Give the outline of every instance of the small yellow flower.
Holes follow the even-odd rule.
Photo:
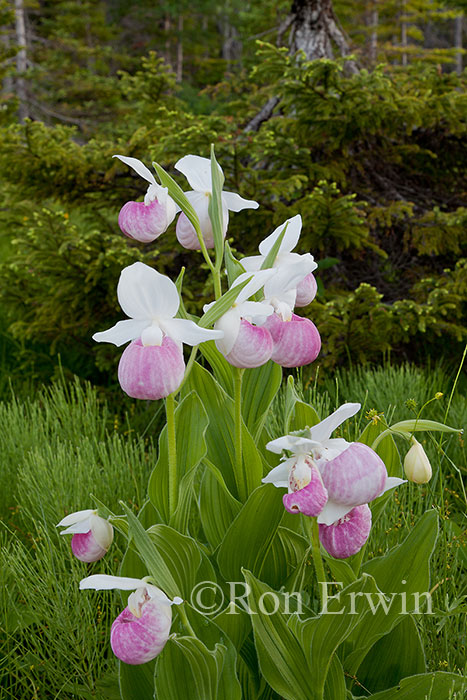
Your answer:
[[[444,394],[441,392],[437,392],[435,395],[435,399],[440,400],[443,396]]]

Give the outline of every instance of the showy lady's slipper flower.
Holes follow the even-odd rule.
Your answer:
[[[212,227],[208,211],[210,197],[212,190],[211,163],[209,159],[194,155],[186,155],[175,164],[175,168],[181,172],[187,179],[193,190],[184,193],[195,210],[199,220],[204,241],[207,248],[214,248],[214,243]],[[259,206],[257,202],[245,199],[236,193],[222,191],[223,228],[224,236],[227,230],[229,211],[238,212],[244,209],[255,209]],[[181,245],[188,249],[199,250],[200,244],[194,228],[184,213],[180,213],[176,227],[176,236]]]
[[[361,405],[356,403],[348,403],[342,405],[332,414],[318,424],[295,435],[288,435],[269,442],[266,446],[268,450],[279,454],[284,450],[290,451],[293,457],[283,459],[282,464],[272,470],[262,481],[280,487],[288,487],[288,492],[283,498],[285,509],[292,513],[300,512],[309,516],[317,516],[318,522],[326,527],[338,527],[340,534],[321,527],[323,547],[328,543],[334,556],[346,557],[359,550],[368,537],[371,521],[366,510],[357,508],[370,502],[388,490],[402,483],[402,479],[388,476],[384,463],[370,447],[358,442],[350,443],[341,438],[331,438],[331,433],[344,421],[357,413]]]
[[[172,605],[177,605],[183,602],[178,596],[171,601],[164,592],[144,579],[138,579],[105,575],[94,575],[80,581],[80,589],[108,590],[115,589],[135,591],[129,596],[127,606],[114,621],[112,625],[110,639],[113,652],[121,661],[133,665],[143,664],[153,659],[162,651],[169,636],[172,619]]]
[[[121,209],[118,218],[118,224],[123,233],[131,238],[145,243],[153,241],[160,235],[165,232],[174,219],[177,211],[176,204],[168,194],[168,189],[158,184],[150,170],[139,159],[119,155],[115,156],[138,173],[144,179],[150,183],[143,202],[128,201]]]
[[[408,480],[419,484],[426,483],[432,478],[432,470],[431,465],[423,447],[413,436],[411,439],[412,445],[405,457],[404,462],[404,471]]]
[[[119,322],[111,329],[94,334],[93,339],[99,342],[109,342],[119,346],[129,341],[133,341],[123,352],[118,369],[118,376],[121,387],[132,398],[156,400],[167,396],[180,386],[185,371],[182,344],[196,345],[207,340],[223,338],[220,330],[206,330],[189,320],[174,318],[180,305],[180,299],[176,286],[169,278],[139,261],[125,268],[121,273],[117,289],[118,300],[123,310],[130,318]]]
[[[230,364],[240,368],[251,368],[261,366],[270,359],[273,348],[273,343],[271,335],[266,329],[252,323],[253,316],[264,319],[274,312],[273,307],[268,304],[247,300],[257,292],[274,273],[272,270],[264,270],[254,274],[244,273],[237,278],[232,286],[235,286],[251,276],[251,279],[239,293],[233,306],[214,323],[214,328],[223,332],[223,337],[216,341],[216,346]],[[212,304],[204,306],[204,311],[208,311]]]
[[[246,271],[254,271],[260,269],[273,246],[286,226],[287,228],[275,259],[273,263],[273,267],[281,267],[295,262],[305,256],[291,252],[298,242],[300,235],[302,224],[302,220],[300,215],[296,215],[285,222],[259,244],[259,249],[260,255],[245,257],[241,262]],[[301,280],[297,282],[296,294],[294,301],[294,306],[300,307],[308,305],[316,296],[317,284],[312,272],[317,268],[317,264],[309,253],[305,255],[310,257],[313,262],[309,270]]]
[[[297,287],[316,265],[311,254],[304,254],[274,269],[275,273],[264,285],[265,302],[270,304],[276,312],[265,319],[264,327],[270,332],[274,343],[271,359],[278,364],[285,367],[297,367],[306,365],[314,361],[318,355],[321,348],[321,341],[319,333],[316,327],[310,319],[300,317],[293,313],[293,309],[296,302]]]
[[[113,528],[109,522],[98,515],[96,510],[84,510],[72,513],[66,516],[58,523],[57,527],[65,527],[67,528],[59,533],[62,535],[73,534],[71,541],[71,548],[75,557],[81,561],[88,563],[97,561],[104,557],[111,545],[113,540]]]

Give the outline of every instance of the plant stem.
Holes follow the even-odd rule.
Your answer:
[[[180,385],[176,391],[176,393],[179,393],[184,385],[188,378],[196,358],[197,352],[199,346],[197,345],[192,348],[187,365],[185,371],[183,379]]]
[[[166,397],[167,436],[168,442],[169,495],[169,512],[172,516],[177,506],[178,494],[177,471],[176,441],[175,422],[175,399],[173,393]]]
[[[220,276],[219,270],[213,268],[212,272],[214,288],[215,300],[219,299],[222,295],[221,281]]]
[[[247,490],[244,478],[239,478],[243,471],[242,448],[242,429],[241,400],[243,369],[236,368],[234,372],[234,426],[235,430],[234,434],[235,444],[235,472],[239,497],[243,501],[247,496]]]
[[[180,616],[181,621],[185,628],[188,632],[190,636],[196,637],[196,635],[188,620],[185,610],[182,603],[177,609]]]
[[[311,526],[307,522],[307,529],[311,531],[312,556],[319,590],[320,600],[323,601],[323,592],[321,584],[327,582],[320,550],[319,529],[317,518],[304,516],[306,521],[311,521]]]

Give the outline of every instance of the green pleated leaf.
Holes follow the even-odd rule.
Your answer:
[[[254,440],[256,441],[263,428],[272,402],[280,388],[282,379],[282,368],[274,362],[270,361],[260,367],[245,370],[243,375],[242,384],[242,415],[246,425]]]
[[[224,661],[226,647],[222,645],[217,645],[212,652],[201,641],[193,637],[187,637],[171,636],[157,662],[155,678],[156,694],[157,700],[187,700],[188,696],[192,700],[217,700],[218,687]]]
[[[461,428],[456,428],[434,421],[422,419],[412,419],[408,420],[402,421],[391,426],[391,430],[398,432],[412,433],[418,431],[437,431],[455,433],[463,432]]]
[[[192,538],[181,534],[169,526],[162,524],[158,524],[150,527],[147,532],[161,559],[169,570],[179,592],[177,594],[188,601],[197,579],[197,573],[201,563],[201,553],[197,544]]]
[[[256,651],[258,656],[261,673],[272,688],[285,700],[314,700],[313,692],[314,680],[310,673],[308,662],[302,647],[287,624],[286,602],[283,594],[273,590],[268,586],[257,579],[249,571],[244,571],[245,580],[249,588],[248,602],[251,610],[251,618],[253,626]],[[279,601],[279,607],[275,613],[275,600]]]
[[[122,576],[136,578],[142,578],[148,575],[148,571],[146,566],[133,546],[128,546],[122,560],[119,575]],[[142,508],[138,512],[138,519],[145,530],[159,520],[157,515],[150,501],[146,501]]]
[[[155,660],[141,665],[129,665],[119,661],[118,665],[119,673],[119,687],[122,700],[154,700],[154,676]]]
[[[210,197],[208,211],[212,226],[215,252],[216,268],[220,269],[223,258],[224,248],[223,217],[222,192],[224,181],[224,175],[216,159],[213,145],[211,143],[211,165],[212,193]]]
[[[235,499],[227,488],[221,473],[213,464],[205,459],[206,468],[202,478],[199,496],[199,510],[201,523],[207,539],[213,550],[219,546],[232,522],[241,508],[241,503]]]
[[[375,694],[371,696],[372,700],[426,700],[463,700],[467,687],[467,680],[461,676],[451,673],[439,672],[416,675],[402,680],[398,686]]]
[[[214,341],[208,341],[203,343],[199,346],[201,353],[208,361],[213,371],[215,378],[228,395],[232,397],[234,390],[234,370],[233,366],[229,364],[222,354],[217,349]]]
[[[220,674],[217,691],[217,700],[241,700],[241,687],[237,675],[236,667],[237,665],[237,654],[235,646],[230,638],[221,627],[217,624],[217,620],[201,614],[191,607],[187,606],[187,614],[191,625],[198,638],[202,641],[207,648],[211,649],[215,649],[216,645],[221,645],[226,648],[223,658],[223,665]],[[234,616],[237,621],[238,616]]]
[[[280,588],[283,586],[289,591],[287,583],[290,576],[301,565],[309,550],[309,544],[305,538],[299,534],[282,526],[278,528],[278,536],[273,539],[272,544],[264,561],[261,573],[262,580],[263,580],[274,588]]]
[[[402,477],[402,464],[398,450],[392,435],[389,434],[379,442],[375,448],[375,452],[379,455],[385,464],[389,476]],[[357,441],[371,447],[377,437],[385,431],[385,427],[379,419],[377,422],[370,421],[358,438]]]
[[[290,617],[288,624],[304,650],[313,680],[313,693],[310,693],[310,700],[322,700],[327,673],[338,646],[347,639],[359,622],[363,612],[367,607],[366,596],[374,596],[377,592],[376,583],[372,577],[365,574],[344,589],[340,589],[335,596],[330,593],[331,587],[328,588],[328,599],[323,606],[322,614],[309,620],[303,621],[297,616]]]
[[[295,388],[293,376],[289,375],[287,382],[285,404],[284,427],[284,434],[288,434],[293,431],[300,430],[317,424],[321,420],[314,408],[301,400]]]
[[[217,556],[217,562],[224,578],[228,581],[242,581],[242,568],[248,568],[254,575],[259,576],[283,515],[282,493],[268,485],[262,485],[255,490],[244,505],[229,528],[220,546]]]
[[[380,639],[371,649],[357,671],[357,676],[359,684],[373,693],[395,686],[402,678],[426,672],[426,668],[424,651],[417,628],[412,616],[404,615],[402,620],[391,632]],[[358,685],[352,691],[358,695]]]
[[[239,276],[245,272],[245,270],[241,262],[235,258],[227,241],[226,241],[224,245],[224,261],[229,287],[232,285],[235,280]]]
[[[180,587],[172,573],[172,568],[166,561],[155,545],[150,536],[141,523],[128,507],[122,501],[121,504],[125,511],[128,519],[130,543],[134,545],[135,549],[146,568],[146,575],[151,576],[154,580],[155,584],[159,587],[171,598],[181,595]]]
[[[261,267],[262,270],[267,269],[273,267],[275,261],[285,234],[288,227],[288,222],[286,222],[283,228],[274,244],[264,260]]]
[[[177,517],[177,523],[184,524],[189,516],[191,499],[187,497],[191,494],[191,480],[183,478],[197,467],[207,452],[205,436],[208,425],[208,418],[202,402],[194,391],[186,395],[175,410],[175,425],[177,452],[177,473],[179,488],[179,507]],[[166,425],[159,436],[159,451],[158,460],[149,480],[148,487],[148,495],[154,506],[167,523],[169,518],[169,501],[168,497],[169,487],[168,458],[167,427]],[[179,511],[182,506],[184,508],[183,512]]]
[[[333,655],[331,663],[326,678],[323,700],[346,700],[347,694],[344,671],[343,670],[342,665],[337,655]]]
[[[198,322],[199,327],[207,328],[212,325],[233,306],[240,292],[246,285],[250,281],[251,277],[241,282],[230,289],[218,299],[214,303],[208,311],[202,316]]]
[[[343,559],[336,559],[323,553],[322,557],[330,569],[334,580],[342,583],[345,588],[356,580],[356,576],[354,571],[348,561]]]
[[[211,374],[197,363],[194,363],[190,376],[183,389],[184,393],[194,390],[201,400],[208,414],[209,424],[206,432],[207,454],[209,461],[220,470],[230,493],[241,501],[245,501],[248,495],[260,484],[263,473],[263,464],[253,439],[245,425],[242,426],[242,440],[243,456],[241,464],[237,465],[235,459],[235,442],[234,403]]]
[[[344,669],[352,675],[356,674],[359,667],[371,647],[382,637],[390,632],[396,624],[402,621],[404,612],[408,613],[417,611],[418,606],[422,611],[425,600],[424,592],[429,591],[429,562],[438,536],[438,525],[437,514],[433,511],[428,511],[419,520],[403,543],[395,547],[386,555],[367,562],[362,567],[364,571],[374,577],[379,588],[387,596],[385,600],[386,611],[382,601],[375,611],[370,609],[360,617],[359,623],[350,637],[349,651],[343,660]]]

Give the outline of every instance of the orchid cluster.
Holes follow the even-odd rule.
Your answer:
[[[225,241],[230,212],[257,208],[258,203],[222,190],[223,174],[216,160],[187,155],[174,166],[187,178],[191,190],[185,192],[155,163],[161,185],[146,166],[135,158],[118,155],[119,159],[149,183],[143,202],[126,202],[117,220],[124,235],[146,244],[165,232],[177,216],[176,237],[181,245],[202,254],[212,274],[215,299],[204,305],[202,318],[187,315],[181,299],[181,275],[176,282],[139,261],[122,270],[117,288],[118,301],[127,318],[93,336],[95,341],[126,345],[118,364],[118,380],[123,391],[131,397],[144,400],[165,399],[167,429],[161,433],[159,461],[151,477],[148,494],[158,518],[155,525],[170,533],[183,555],[152,556],[155,546],[150,534],[127,507],[122,518],[107,511],[85,510],[67,515],[58,524],[70,535],[73,554],[83,562],[93,563],[105,556],[113,540],[113,524],[130,540],[151,575],[142,578],[96,574],[84,577],[80,589],[133,591],[111,630],[111,646],[117,658],[129,665],[144,664],[158,656],[170,638],[173,605],[177,606],[177,617],[192,638],[199,616],[189,621],[178,583],[182,577],[173,567],[191,560],[195,546],[200,562],[210,556],[218,562],[208,570],[222,572],[226,556],[235,558],[235,571],[243,571],[242,548],[231,547],[243,526],[245,534],[251,527],[251,520],[241,521],[252,500],[265,495],[277,514],[277,501],[269,484],[287,490],[282,499],[287,513],[302,515],[302,526],[311,545],[318,581],[324,576],[320,544],[329,555],[327,561],[351,557],[363,549],[371,531],[371,502],[405,481],[389,472],[375,445],[393,431],[413,441],[406,462],[407,478],[422,483],[431,476],[431,468],[422,447],[410,433],[423,428],[422,421],[408,421],[382,428],[374,443],[352,442],[331,435],[343,422],[358,413],[360,403],[345,403],[325,419],[297,431],[286,428],[287,435],[271,440],[266,427],[266,415],[280,386],[281,367],[300,367],[316,360],[321,347],[320,333],[310,319],[295,314],[295,309],[310,304],[318,291],[314,275],[317,265],[311,253],[297,254],[302,224],[299,214],[288,219],[261,242],[258,255],[235,259]],[[204,504],[204,521],[200,529],[208,540],[196,544],[189,525],[192,514],[208,493],[216,502]],[[190,462],[190,435],[177,433],[180,422],[187,427],[197,418],[202,434]],[[215,518],[221,503],[236,514],[234,541],[226,517]],[[243,372],[268,364],[266,371],[248,374],[248,397],[241,396]],[[211,375],[194,361],[199,346],[212,367]],[[269,549],[250,558],[263,574]],[[282,456],[280,464],[264,475],[270,457],[264,449]],[[295,537],[289,551],[297,553],[297,535],[284,527],[281,538]],[[264,540],[272,542],[268,520],[264,518]],[[225,266],[228,288],[222,293],[221,266]],[[183,344],[192,346],[189,361],[185,363]],[[175,397],[185,383],[189,386],[176,405]],[[277,538],[280,516],[272,533]],[[197,483],[208,483],[198,494]],[[200,469],[199,481],[191,477]],[[211,511],[214,522],[205,521]],[[192,372],[198,379],[190,384]],[[209,351],[202,348],[210,340]]]
[[[263,483],[271,483],[278,487],[287,487],[288,493],[283,496],[284,508],[291,513],[301,513],[306,516],[317,517],[320,541],[329,554],[336,558],[346,558],[358,552],[368,539],[371,527],[371,510],[367,504],[389,490],[405,482],[397,477],[389,477],[384,463],[374,450],[359,442],[348,443],[344,438],[331,438],[331,433],[347,419],[355,415],[361,407],[358,403],[342,404],[333,414],[310,429],[305,429],[298,435],[288,435],[269,442],[265,448],[277,454],[285,450],[292,453],[292,457],[287,457],[263,479]]]

